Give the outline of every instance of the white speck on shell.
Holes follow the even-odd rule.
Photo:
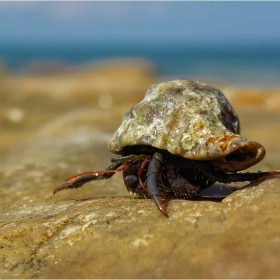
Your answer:
[[[222,92],[217,89],[207,85],[189,80],[177,80],[153,85],[148,90],[143,100],[126,112],[121,125],[113,136],[108,145],[108,149],[112,152],[118,154],[122,154],[122,150],[127,146],[147,145],[166,150],[172,154],[193,160],[205,160],[210,161],[216,166],[224,171],[233,172],[245,169],[257,163],[264,157],[265,153],[263,146],[256,142],[248,140],[240,135],[240,126],[238,117],[231,105]]]

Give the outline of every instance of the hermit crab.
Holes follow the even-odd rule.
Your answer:
[[[168,216],[161,199],[194,199],[199,192],[217,182],[226,183],[252,181],[273,174],[279,174],[275,171],[243,173],[239,172],[261,161],[265,155],[265,150],[262,145],[254,141],[248,140],[240,135],[240,125],[238,117],[233,108],[222,92],[215,88],[199,82],[181,79],[152,85],[148,90],[142,101],[134,106],[124,114],[122,123],[108,143],[108,150],[121,156],[111,159],[111,164],[104,170],[85,172],[68,178],[65,183],[55,188],[54,193],[64,189],[77,188],[90,181],[110,178],[117,172],[123,171],[123,179],[128,191],[138,197],[150,197],[164,216]]]

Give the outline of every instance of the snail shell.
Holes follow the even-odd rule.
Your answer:
[[[210,161],[218,169],[228,172],[233,172],[243,170],[253,165],[262,160],[265,154],[265,150],[262,145],[254,141],[248,140],[240,135],[240,126],[239,119],[233,108],[227,99],[221,91],[205,84],[188,80],[176,80],[152,85],[148,90],[142,101],[137,104],[125,113],[121,124],[108,144],[108,148],[112,153],[121,154],[125,146],[147,145],[166,150],[172,154],[192,160]]]

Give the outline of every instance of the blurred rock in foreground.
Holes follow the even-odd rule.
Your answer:
[[[157,78],[145,64],[117,64],[70,72],[33,76],[1,76],[0,87],[0,127],[1,131],[0,154],[0,175],[1,179],[0,200],[0,278],[7,278],[280,278],[280,222],[280,177],[271,177],[255,183],[250,187],[233,193],[220,202],[208,200],[185,201],[181,200],[165,201],[169,219],[160,214],[151,200],[129,198],[120,173],[105,181],[90,183],[79,189],[63,191],[53,195],[53,189],[71,175],[84,171],[108,167],[112,155],[106,149],[107,142],[120,123],[123,115],[131,106],[140,101],[150,85],[169,78]],[[280,89],[261,89],[239,88],[232,85],[211,84],[222,90],[232,103],[241,119],[242,135],[263,144],[267,151],[266,158],[250,170],[268,170],[280,168],[280,152],[279,115]]]

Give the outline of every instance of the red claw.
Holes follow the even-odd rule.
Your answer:
[[[147,192],[148,193],[149,193],[148,190],[144,185],[141,179],[141,175],[144,169],[147,164],[148,160],[148,157],[145,157],[138,172],[138,179],[141,186],[143,190]]]

